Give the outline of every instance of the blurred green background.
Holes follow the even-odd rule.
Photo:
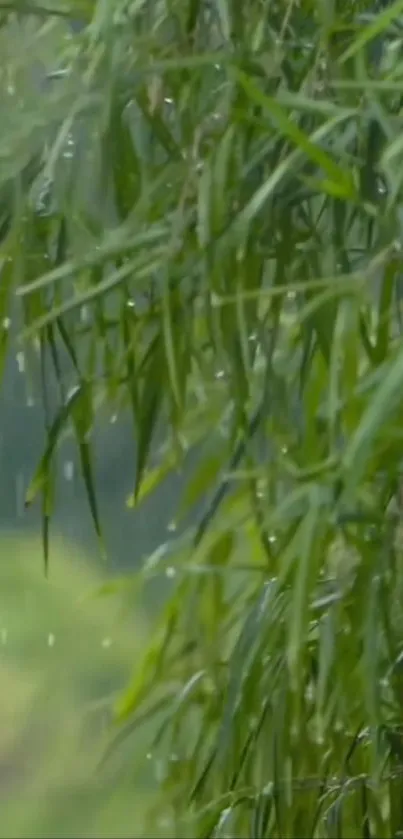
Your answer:
[[[111,766],[105,772],[100,761],[109,731],[110,712],[116,692],[123,687],[137,656],[143,650],[147,631],[146,620],[137,607],[133,613],[128,596],[101,597],[96,595],[102,577],[79,548],[60,540],[53,545],[51,578],[47,582],[41,569],[42,547],[39,539],[3,535],[0,544],[0,661],[1,683],[0,722],[0,800],[1,804],[0,837],[147,836],[148,797],[152,790],[154,776],[137,775],[133,752],[125,770],[120,760],[118,774]],[[142,758],[147,747],[147,729],[145,725],[137,736],[137,754]],[[157,821],[163,835],[169,823],[162,815]]]

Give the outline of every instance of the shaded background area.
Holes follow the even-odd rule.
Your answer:
[[[105,534],[111,571],[135,568],[141,559],[169,537],[168,527],[175,511],[175,502],[183,480],[175,476],[169,476],[164,484],[136,510],[128,510],[126,500],[133,489],[135,474],[135,445],[132,420],[128,413],[115,417],[101,416],[94,431],[94,452],[97,493]],[[0,528],[40,534],[41,524],[40,502],[31,509],[24,509],[24,496],[46,441],[43,408],[39,386],[30,386],[29,380],[21,368],[22,353],[17,349],[17,341],[13,339],[0,397]],[[60,450],[55,514],[51,532],[57,532],[83,545],[88,551],[97,553],[97,544],[77,455],[74,439],[64,441]]]

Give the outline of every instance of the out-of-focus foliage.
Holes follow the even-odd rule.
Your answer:
[[[2,810],[0,833],[2,837],[132,836],[146,834],[147,798],[153,786],[153,776],[138,770],[139,759],[126,774],[113,772],[102,778],[97,770],[102,756],[116,693],[122,689],[134,660],[140,655],[145,643],[147,626],[140,607],[132,608],[126,595],[112,600],[94,596],[102,577],[85,556],[72,545],[53,544],[51,580],[45,580],[41,567],[41,542],[9,535],[0,540],[0,674],[2,689],[0,713],[0,798]],[[146,744],[145,731],[137,737],[138,758],[142,756]]]
[[[8,50],[2,69],[0,180],[3,237],[0,312],[5,357],[11,300],[15,302],[27,357],[41,369],[45,401],[50,366],[59,384],[58,400],[46,412],[47,444],[25,496],[28,505],[42,498],[45,559],[49,554],[48,524],[53,512],[55,453],[67,433],[76,441],[93,524],[102,550],[102,529],[92,465],[93,418],[130,408],[136,447],[135,472],[129,506],[136,508],[190,454],[191,469],[169,539],[145,564],[137,583],[163,576],[168,592],[155,633],[115,709],[126,758],[115,745],[105,765],[131,765],[130,732],[158,711],[147,765],[157,766],[162,805],[173,815],[172,831],[175,836],[338,837],[398,836],[402,831],[402,541],[400,537],[403,364],[400,309],[402,254],[402,3],[337,2],[166,0],[100,3],[27,16],[28,5],[3,25],[0,55]],[[202,501],[206,508],[197,526],[175,535]],[[67,36],[68,18],[82,17],[83,29]],[[30,89],[35,53],[41,57],[34,94]]]

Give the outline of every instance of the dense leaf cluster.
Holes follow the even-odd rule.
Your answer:
[[[92,469],[91,428],[100,406],[131,410],[137,450],[135,482],[129,504],[136,505],[192,453],[194,466],[178,510],[176,525],[201,501],[205,506],[198,526],[170,539],[143,567],[144,580],[164,573],[171,585],[155,635],[116,713],[130,730],[155,711],[160,726],[149,756],[161,769],[162,806],[170,812],[176,836],[397,836],[403,828],[400,800],[401,773],[402,540],[399,532],[402,434],[403,354],[401,336],[402,196],[402,1],[370,8],[364,3],[174,0],[132,1],[71,8],[71,18],[83,17],[81,33],[67,37],[65,20],[50,11],[34,17],[27,4],[2,26],[0,110],[5,128],[0,136],[2,358],[6,349],[10,301],[17,296],[26,346],[53,367],[60,384],[60,407],[49,417],[47,446],[27,493],[27,504],[42,495],[46,538],[53,501],[53,457],[62,435],[71,427],[76,437],[93,520],[102,540]]]

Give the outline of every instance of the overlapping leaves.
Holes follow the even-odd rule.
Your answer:
[[[116,711],[131,729],[155,709],[160,726],[149,755],[163,761],[162,791],[177,817],[177,835],[325,836],[394,836],[402,828],[395,795],[400,771],[401,542],[397,526],[402,435],[401,266],[401,1],[376,11],[359,4],[287,3],[157,2],[95,6],[92,23],[67,44],[59,27],[57,68],[64,74],[57,96],[48,88],[33,112],[24,104],[14,133],[21,156],[4,134],[4,172],[10,172],[15,198],[3,242],[5,289],[16,289],[24,317],[24,341],[38,337],[54,362],[63,354],[70,393],[51,424],[47,448],[27,495],[29,502],[50,486],[52,457],[69,423],[76,434],[94,523],[100,532],[91,465],[90,430],[100,401],[131,410],[138,451],[131,505],[136,505],[191,453],[194,472],[183,494],[177,521],[204,504],[196,524],[153,556],[142,571],[145,578],[163,573],[172,586],[155,636]],[[34,136],[39,164],[29,190],[24,176]],[[34,39],[46,33],[47,23],[34,26]]]

